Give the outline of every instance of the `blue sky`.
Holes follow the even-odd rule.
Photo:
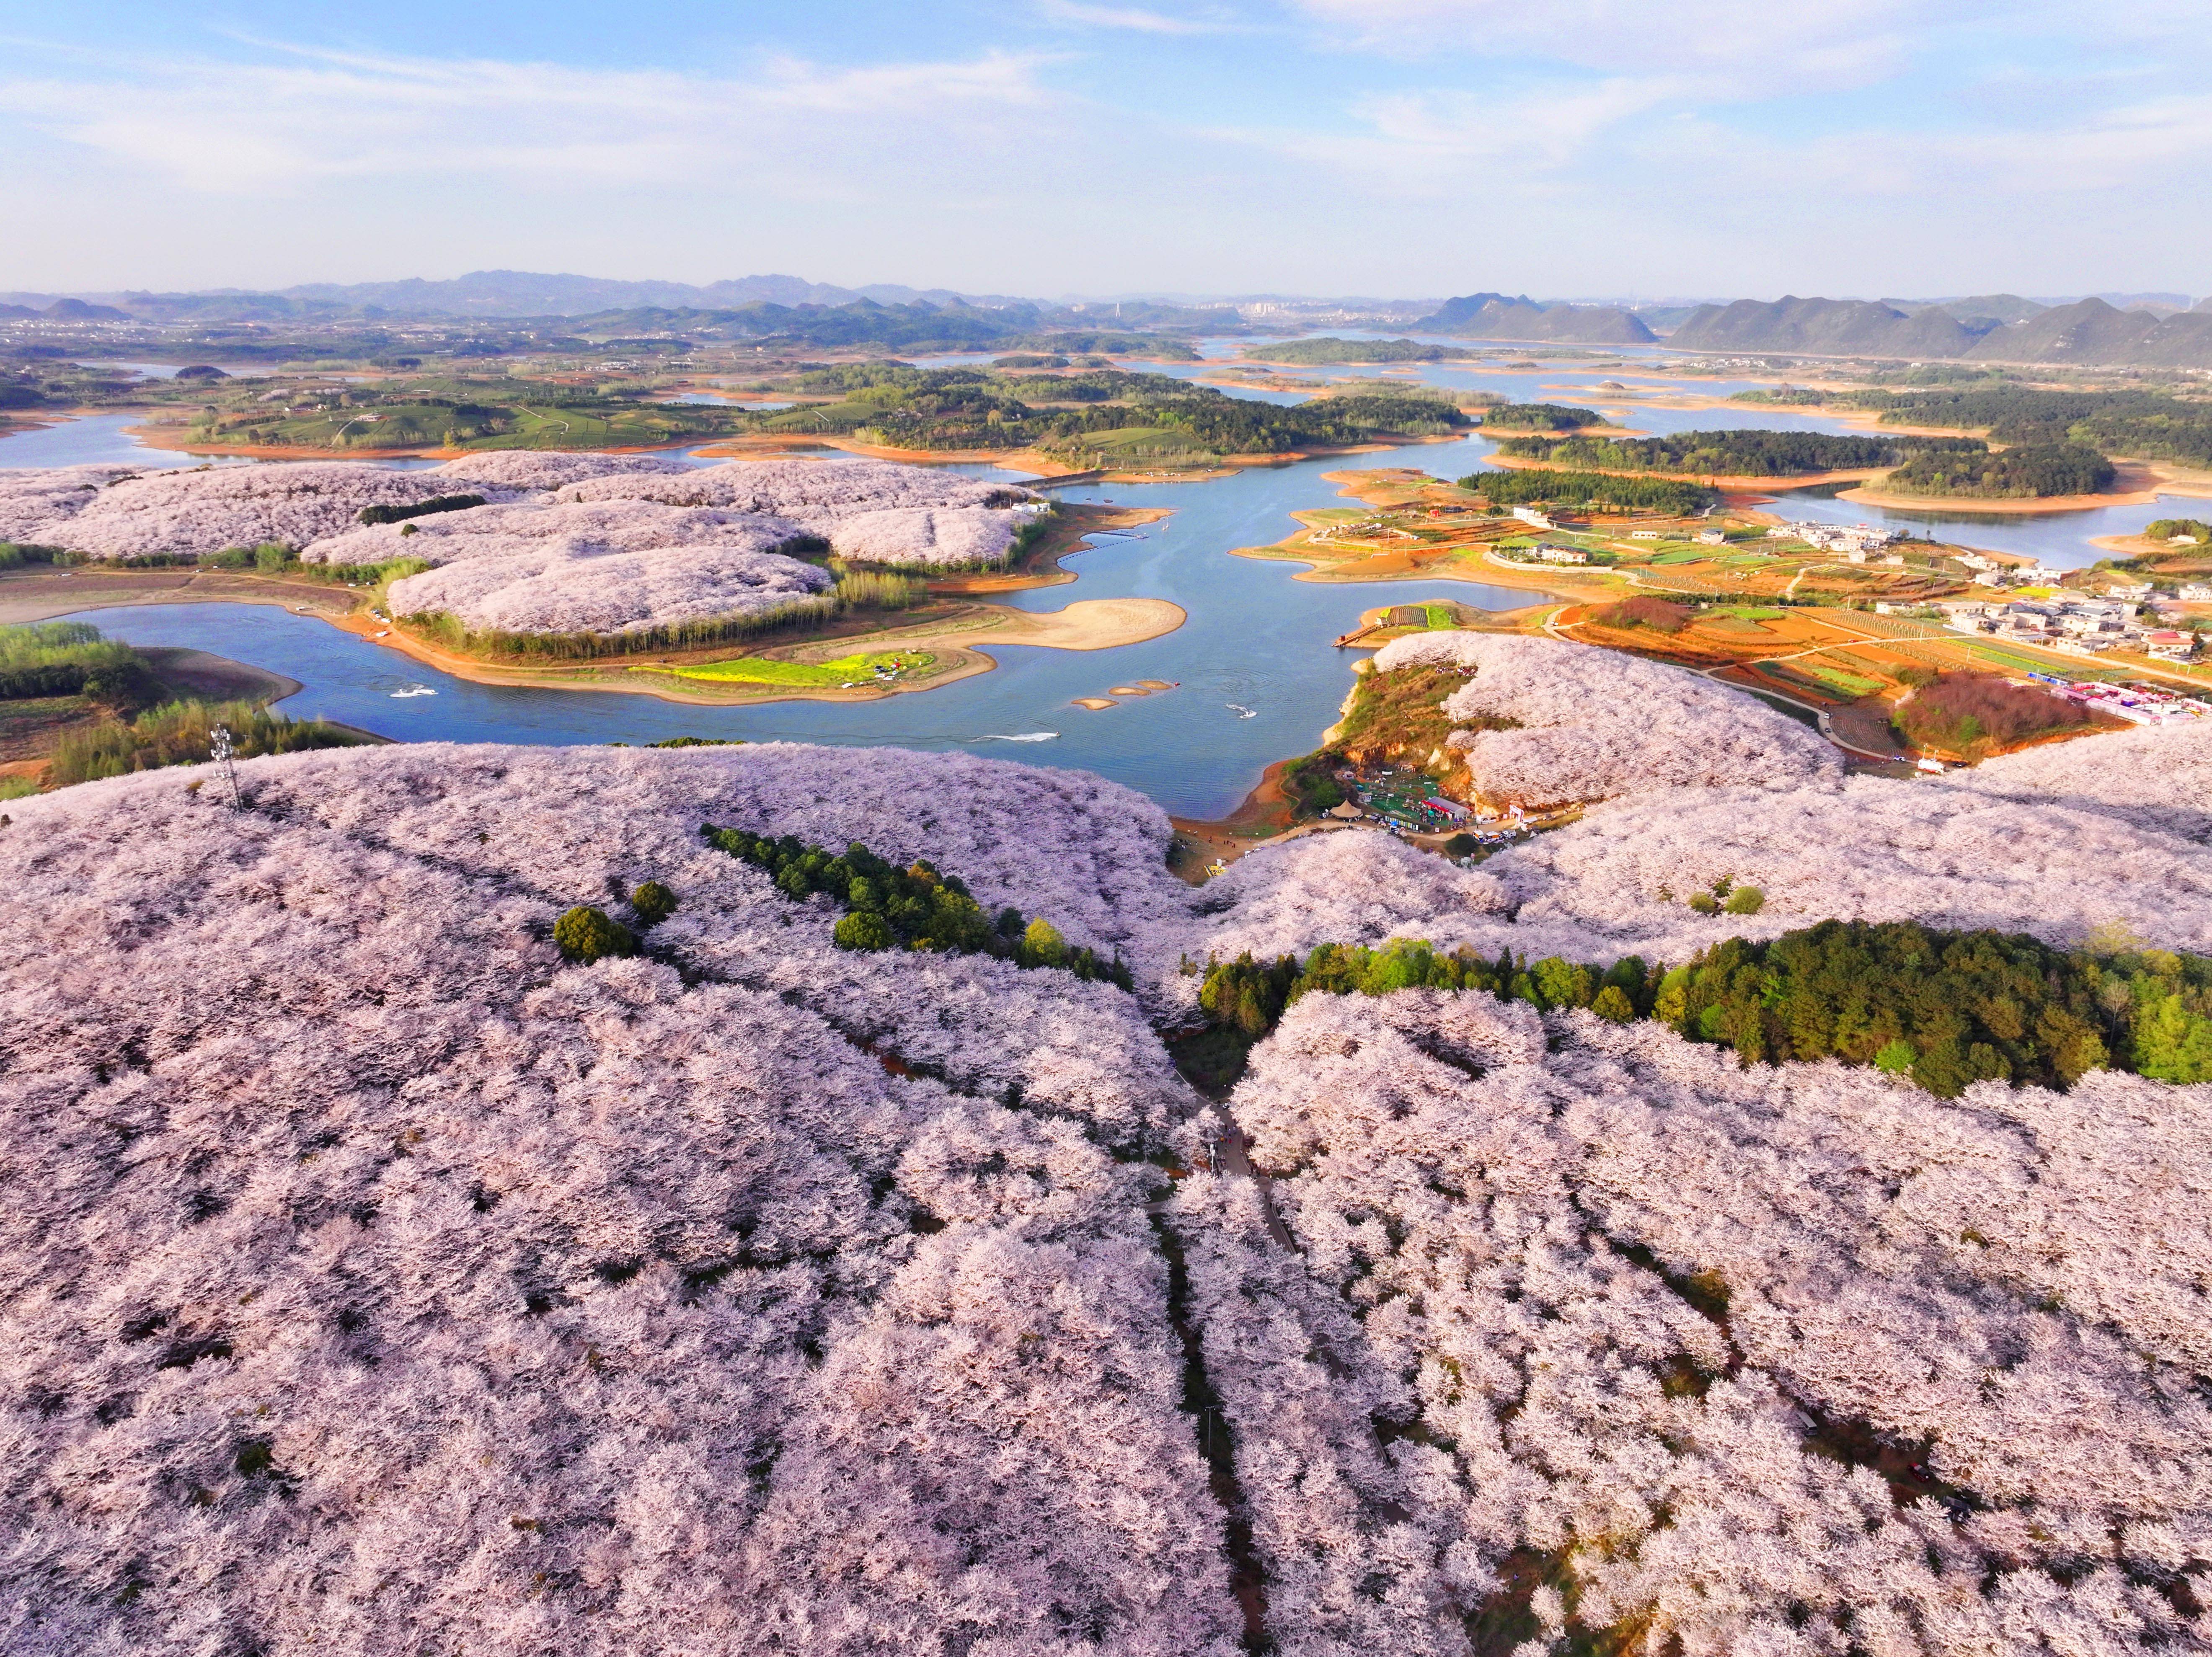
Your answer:
[[[951,3],[428,3],[57,6],[0,3],[0,290],[280,285],[514,268],[702,281],[764,271],[1048,296],[1156,291],[1432,295],[1492,288],[1549,296],[2212,290],[2212,37],[2204,0],[951,0]]]

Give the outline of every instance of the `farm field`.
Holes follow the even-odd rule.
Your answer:
[[[874,682],[883,672],[927,671],[937,660],[929,652],[878,652],[847,656],[820,664],[757,657],[650,670],[671,673],[682,678],[715,683],[736,683],[797,686],[840,687]]]

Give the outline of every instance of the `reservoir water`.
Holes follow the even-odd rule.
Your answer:
[[[401,740],[496,740],[547,744],[641,743],[682,734],[962,750],[1095,770],[1147,793],[1175,813],[1212,818],[1233,808],[1271,762],[1310,750],[1338,713],[1358,657],[1329,646],[1367,607],[1446,598],[1491,610],[1525,605],[1540,595],[1455,580],[1325,585],[1293,580],[1302,566],[1230,556],[1231,548],[1275,543],[1292,531],[1291,511],[1340,503],[1325,471],[1411,465],[1449,479],[1481,468],[1492,445],[1475,438],[1261,469],[1203,483],[1079,487],[1058,492],[1062,499],[1170,508],[1138,537],[1100,537],[1066,561],[1078,581],[1006,596],[1016,607],[1050,611],[1077,599],[1151,596],[1181,604],[1189,619],[1176,632],[1143,644],[1089,653],[1001,646],[996,671],[939,689],[856,705],[790,701],[746,708],[690,707],[647,696],[478,686],[438,673],[389,650],[270,605],[200,604],[93,610],[82,617],[133,643],[194,646],[289,675],[307,687],[283,707],[296,716],[328,716]],[[2137,532],[2152,518],[2191,510],[2186,502],[2034,516],[1939,511],[1905,515],[1797,492],[1779,496],[1774,511],[1826,521],[1899,520],[1960,544],[2033,554],[2051,565],[2078,568],[2101,555],[2091,537]],[[1841,421],[1755,407],[1669,410],[1607,397],[1601,382],[1637,383],[1629,370],[1519,372],[1464,364],[1418,364],[1412,373],[1333,367],[1315,372],[1500,391],[1522,401],[1572,394],[1618,409],[1639,430],[1658,432],[1726,426],[1847,431]],[[204,458],[144,448],[126,433],[136,416],[91,416],[0,440],[0,467],[63,465],[99,461],[173,465],[204,464]],[[1177,682],[1178,689],[1091,713],[1072,703],[1145,677]],[[1649,387],[1725,396],[1743,384],[1649,380]],[[1136,364],[1194,379],[1218,364]],[[950,468],[975,476],[1023,477],[981,462]]]
[[[1541,594],[1453,580],[1328,585],[1293,580],[1302,566],[1230,556],[1229,548],[1276,542],[1292,530],[1291,509],[1333,503],[1337,488],[1319,479],[1323,470],[1423,463],[1463,473],[1488,446],[1474,440],[1261,470],[1206,483],[1066,491],[1074,498],[1174,508],[1172,517],[1143,527],[1140,538],[1103,535],[1066,561],[1078,581],[1006,596],[1021,609],[1054,610],[1076,599],[1150,596],[1181,604],[1189,618],[1179,630],[1148,642],[1097,652],[994,646],[995,671],[937,689],[860,704],[789,701],[744,708],[695,707],[640,695],[479,686],[439,673],[392,651],[270,605],[197,604],[100,610],[79,616],[133,644],[193,646],[290,676],[307,688],[282,705],[294,717],[331,717],[401,740],[491,740],[549,744],[641,743],[682,734],[957,750],[1093,770],[1144,792],[1173,812],[1212,818],[1233,809],[1272,762],[1313,749],[1349,689],[1356,652],[1332,650],[1329,641],[1374,604],[1450,598],[1490,610],[1535,603]],[[1072,703],[1145,677],[1179,683],[1178,688],[1093,713]],[[436,695],[397,695],[420,686]]]

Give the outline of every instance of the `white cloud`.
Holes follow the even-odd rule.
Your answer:
[[[1115,29],[1162,35],[1183,36],[1236,32],[1239,26],[1218,17],[1196,18],[1171,15],[1144,8],[1085,3],[1081,0],[1040,0],[1038,13],[1048,21],[1092,27]]]
[[[1291,0],[1298,11],[1369,49],[1404,54],[1472,53],[1490,56],[1529,56],[1591,68],[1643,73],[1731,68],[1775,76],[1814,76],[1824,81],[1856,81],[1895,65],[1913,16],[1927,9],[1911,0],[1710,0],[1692,7],[1674,0]],[[1948,21],[1992,8],[1996,0],[1967,0]]]
[[[1620,128],[1681,95],[1685,84],[1676,80],[1615,77],[1596,82],[1544,83],[1505,94],[1443,88],[1371,94],[1356,99],[1346,110],[1350,130],[1316,130],[1314,126],[1209,128],[1204,137],[1267,150],[1281,158],[1326,167],[1340,174],[1338,185],[1395,196],[1448,197],[1478,183],[1491,194],[1543,188],[1601,146],[1616,143]]]
[[[805,178],[893,136],[957,142],[964,130],[989,129],[1017,112],[1031,120],[1042,97],[1035,78],[1040,59],[994,52],[963,60],[835,68],[781,57],[748,78],[482,60],[453,60],[285,51],[278,61],[119,64],[106,76],[0,82],[0,105],[33,126],[132,169],[158,173],[203,191],[250,193],[337,179],[408,175],[494,175],[528,182],[667,180],[672,170],[775,153],[789,174]]]

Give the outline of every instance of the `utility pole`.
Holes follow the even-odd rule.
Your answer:
[[[243,810],[243,803],[235,774],[234,760],[234,748],[232,734],[224,725],[218,723],[211,728],[210,757],[222,766],[226,781],[229,789],[234,810]]]

